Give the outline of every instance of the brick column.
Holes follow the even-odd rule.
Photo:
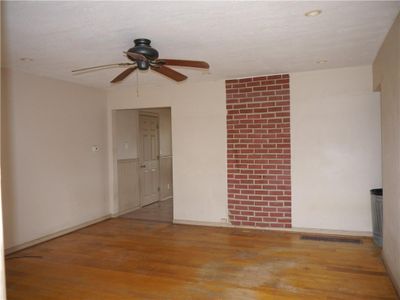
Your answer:
[[[290,170],[291,166],[290,147],[290,101],[289,74],[264,76],[226,81],[228,164],[228,201],[230,222],[234,225],[261,227],[291,227],[291,177]]]

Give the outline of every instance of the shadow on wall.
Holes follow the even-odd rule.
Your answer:
[[[12,143],[10,131],[10,121],[9,104],[7,100],[10,96],[10,91],[7,80],[7,76],[3,76],[3,68],[1,78],[2,82],[1,97],[1,185],[3,216],[4,238],[4,242],[5,248],[12,243],[12,237],[16,234],[15,230],[18,216],[15,212],[15,208],[16,202],[12,200],[15,199],[15,196],[12,179],[14,176],[11,166],[12,157],[13,153],[12,148]]]

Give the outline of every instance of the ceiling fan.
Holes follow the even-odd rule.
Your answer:
[[[113,67],[126,67],[128,68],[114,78],[110,83],[115,83],[123,80],[124,79],[137,69],[142,70],[148,70],[149,68],[154,71],[164,75],[178,82],[185,80],[188,77],[168,67],[169,66],[179,66],[205,69],[209,69],[209,64],[205,62],[201,61],[170,59],[158,59],[159,54],[158,51],[150,46],[151,41],[149,39],[141,38],[134,41],[135,46],[124,52],[126,56],[132,62],[110,64],[91,67],[73,70],[72,72],[84,72],[94,70],[92,71]]]

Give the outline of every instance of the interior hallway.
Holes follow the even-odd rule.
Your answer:
[[[155,221],[162,222],[172,223],[173,219],[173,198],[170,199],[156,202],[151,204],[129,213],[119,216],[122,218],[134,219],[139,220]]]

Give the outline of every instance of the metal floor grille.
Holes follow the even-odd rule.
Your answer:
[[[357,244],[361,244],[362,242],[362,240],[357,238],[337,237],[322,236],[310,235],[301,235],[301,239],[304,240],[322,241],[331,242],[350,243]]]

